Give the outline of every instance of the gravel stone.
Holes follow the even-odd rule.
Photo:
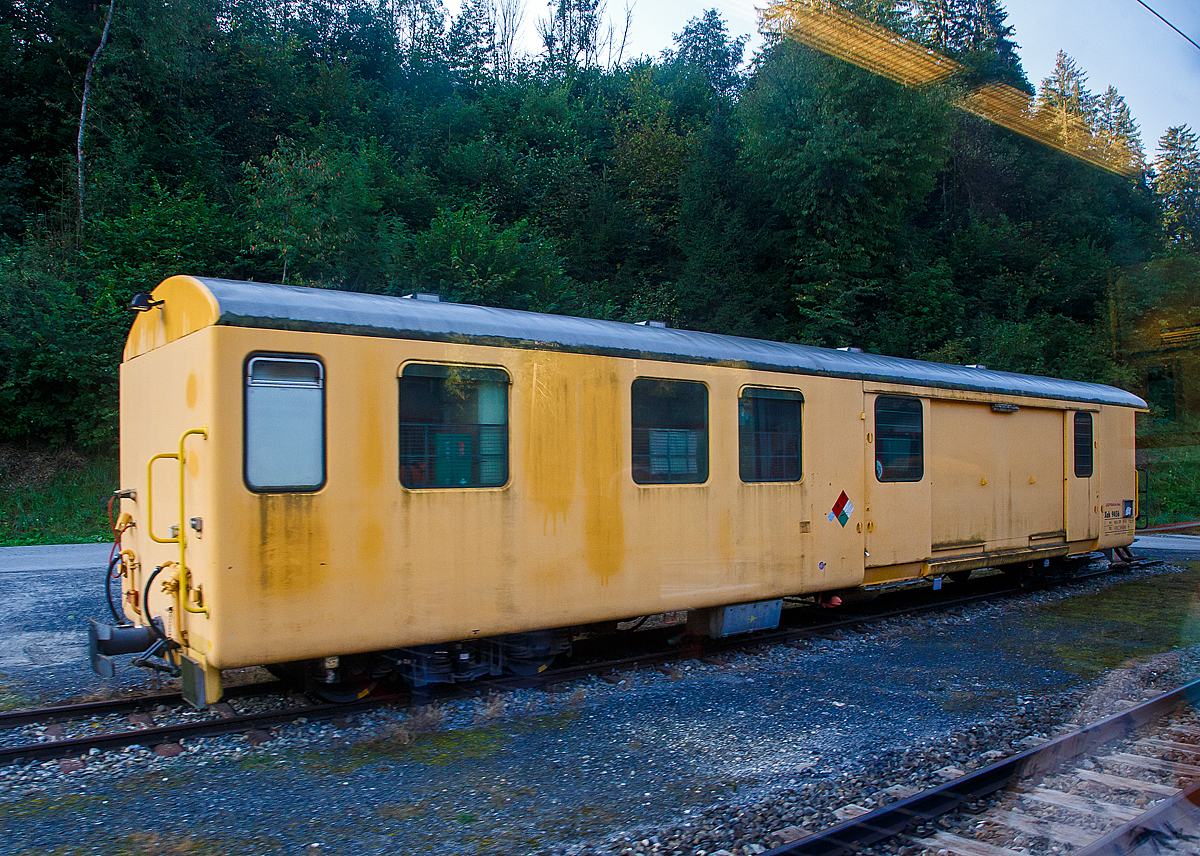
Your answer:
[[[969,770],[1019,751],[1030,737],[1045,740],[1059,729],[1112,712],[1121,700],[1169,688],[1200,672],[1200,651],[1188,646],[1085,682],[1021,629],[1025,615],[1041,606],[1173,569],[1166,567],[951,610],[936,615],[889,619],[855,632],[839,631],[798,645],[769,647],[657,669],[621,673],[618,684],[596,677],[560,685],[561,693],[525,688],[486,699],[466,698],[412,710],[381,709],[332,722],[295,720],[273,731],[181,741],[173,758],[142,745],[94,755],[70,770],[57,760],[0,768],[0,825],[6,829],[5,853],[47,852],[69,839],[74,854],[152,853],[172,841],[172,852],[384,854],[430,850],[468,854],[587,856],[643,853],[745,856],[829,825],[851,804],[865,811],[938,783],[945,768]],[[37,676],[3,674],[0,680],[30,698],[55,676],[51,667]],[[286,708],[296,700],[282,696],[228,701],[236,711]],[[189,712],[160,707],[154,722],[220,716],[220,711]],[[66,726],[59,737],[114,727],[106,718]],[[51,727],[36,726],[0,740],[50,739]],[[204,828],[204,845],[191,836]]]

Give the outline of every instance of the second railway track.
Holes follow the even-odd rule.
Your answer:
[[[1025,853],[1070,852],[1079,856],[1129,856],[1133,854],[1197,853],[1200,849],[1200,812],[1196,808],[1200,776],[1200,680],[970,773],[950,770],[945,785],[906,796],[895,803],[844,821],[836,826],[770,851],[768,856],[843,856],[892,841],[908,846],[901,852],[961,856],[1020,856]],[[1123,740],[1130,745],[1112,747]]]

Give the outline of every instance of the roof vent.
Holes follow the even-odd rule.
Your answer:
[[[428,302],[441,302],[441,298],[439,294],[422,292],[416,292],[404,295],[403,296],[404,299],[410,299]]]
[[[657,328],[668,328],[668,323],[664,321],[652,320],[645,320],[634,323],[639,326]]]
[[[849,346],[837,348],[838,351],[853,353],[863,353],[863,348]]]
[[[978,369],[987,369],[987,366],[982,364],[968,364],[963,367],[969,368]]]

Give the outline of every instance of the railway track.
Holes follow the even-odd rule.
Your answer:
[[[831,620],[826,609],[785,609],[785,625],[776,630],[715,640],[683,637],[679,625],[612,636],[604,636],[576,643],[573,661],[535,676],[482,679],[463,684],[432,685],[418,692],[380,692],[350,703],[286,703],[288,685],[274,681],[229,688],[225,701],[202,712],[186,708],[179,694],[166,694],[0,713],[0,733],[31,725],[103,720],[100,731],[76,727],[83,734],[40,736],[36,742],[17,742],[0,746],[0,766],[82,756],[94,749],[106,751],[137,745],[155,747],[176,744],[185,739],[247,732],[269,740],[269,729],[299,720],[323,720],[343,717],[386,706],[419,704],[535,686],[550,688],[573,680],[665,666],[677,661],[718,658],[739,650],[788,644],[841,631],[851,631],[888,619],[932,613],[1024,592],[1018,581],[999,575],[976,580],[964,596],[943,592],[940,598],[930,602],[927,591],[899,593],[883,603],[893,607]],[[274,709],[245,713],[235,711],[234,701],[272,694],[281,696],[281,704]],[[1070,581],[1082,580],[1108,569],[1075,575]]]
[[[959,856],[1017,856],[1030,852],[1070,852],[1078,856],[1117,856],[1200,852],[1200,709],[1200,681],[1196,681],[1090,725],[971,773],[954,776],[943,785],[851,819],[819,833],[771,850],[765,856],[841,856],[890,842],[908,845],[902,852]]]

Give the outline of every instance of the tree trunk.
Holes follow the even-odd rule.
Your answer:
[[[88,103],[91,89],[91,80],[101,52],[106,44],[116,0],[111,0],[100,42],[89,61],[85,74],[77,139],[77,175],[78,213],[77,232],[81,237],[84,226],[84,210],[85,190],[84,167],[84,135]]]

